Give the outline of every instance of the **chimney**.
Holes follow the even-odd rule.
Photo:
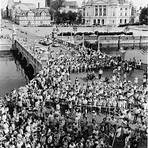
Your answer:
[[[38,10],[40,7],[40,3],[38,1]]]

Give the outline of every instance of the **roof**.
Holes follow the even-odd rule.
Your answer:
[[[123,4],[128,3],[128,0],[87,0],[85,4],[84,2],[83,0],[83,6],[84,4],[90,5],[98,3],[102,3],[111,4]]]
[[[36,17],[40,17],[43,12],[45,12],[47,16],[50,16],[48,9],[32,9],[30,10],[21,10],[21,12],[16,15],[19,16],[25,16],[25,17],[29,15],[27,14],[31,12],[34,13],[35,18]]]

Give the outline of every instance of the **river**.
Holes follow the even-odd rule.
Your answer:
[[[0,96],[4,96],[6,92],[10,93],[11,90],[15,88],[17,89],[21,86],[25,85],[28,81],[28,79],[24,72],[24,71],[18,61],[14,58],[12,53],[10,51],[10,47],[12,46],[0,46]]]

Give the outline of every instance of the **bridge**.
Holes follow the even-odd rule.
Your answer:
[[[13,50],[16,57],[18,57],[21,62],[27,71],[34,75],[38,73],[42,68],[42,63],[37,59],[33,53],[30,52],[32,51],[29,51],[28,47],[24,45],[17,40],[15,40],[13,44],[12,49]]]
[[[44,64],[46,64],[47,58],[46,60],[42,60],[38,58],[37,58],[36,54],[35,54],[29,49],[28,48],[27,44],[22,44],[24,43],[20,41],[16,39],[15,39],[12,45],[12,48],[17,58],[18,56],[20,60],[23,64],[27,70],[28,71],[35,75],[44,67]],[[105,47],[111,49],[111,47],[116,48],[116,46],[119,50],[119,47],[128,48],[134,47],[138,47],[142,49],[144,49],[144,47],[148,48],[148,37],[134,37],[134,39],[130,36],[119,37],[113,36],[102,36],[104,37],[100,37],[99,41],[100,47],[100,49]],[[63,44],[63,48],[71,47],[72,48],[79,48],[79,45],[77,45],[73,43],[66,41],[65,41],[61,39],[55,39],[55,42],[57,42],[62,46]],[[44,59],[44,56],[43,57]]]

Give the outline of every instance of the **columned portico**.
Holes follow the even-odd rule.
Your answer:
[[[82,10],[83,10],[82,15],[86,25],[107,25],[118,26],[120,24],[124,24],[129,22],[130,21],[131,13],[131,7],[130,3],[129,3],[125,0],[122,2],[118,0],[90,0],[86,3],[83,3]]]

